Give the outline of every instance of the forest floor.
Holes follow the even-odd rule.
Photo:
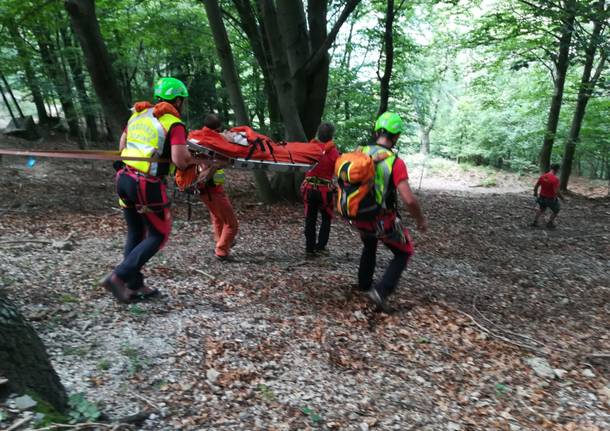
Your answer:
[[[182,195],[174,207],[174,228],[170,242],[146,267],[147,283],[164,291],[161,299],[130,305],[119,305],[96,283],[119,262],[125,228],[113,191],[113,170],[105,163],[39,160],[33,168],[25,167],[24,160],[4,159],[0,184],[0,283],[37,329],[68,392],[82,393],[112,419],[147,410],[154,412],[142,425],[112,429],[172,430],[531,430],[603,430],[610,424],[610,200],[573,194],[563,205],[556,230],[529,227],[534,211],[531,179],[498,172],[491,183],[488,172],[464,171],[450,165],[427,173],[418,194],[429,221],[429,233],[412,232],[417,250],[391,302],[399,309],[392,315],[374,313],[366,299],[350,289],[356,278],[360,247],[358,235],[339,219],[334,221],[329,248],[331,256],[305,260],[301,204],[258,204],[250,173],[229,172],[227,188],[241,224],[233,263],[216,262],[207,211],[197,203],[189,223]],[[0,406],[0,429],[21,418],[10,399]],[[391,253],[380,248],[378,268],[386,266]],[[417,191],[420,178],[415,167],[411,173],[411,186]]]

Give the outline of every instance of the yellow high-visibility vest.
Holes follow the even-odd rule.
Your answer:
[[[139,112],[135,112],[130,118],[127,126],[126,145],[125,149],[121,152],[121,156],[138,157],[158,157],[171,159],[171,150],[166,142],[167,133],[174,124],[183,122],[177,117],[170,114],[165,114],[158,118],[153,115],[153,109],[149,108]],[[154,176],[160,176],[173,173],[176,167],[170,163],[165,163],[142,161],[131,161],[127,160],[125,163],[140,172]]]
[[[215,186],[222,185],[225,183],[225,173],[224,169],[218,169],[213,175],[212,180]]]

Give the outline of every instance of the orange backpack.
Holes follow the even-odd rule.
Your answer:
[[[338,179],[338,189],[337,210],[339,214],[348,219],[355,220],[367,220],[374,219],[381,210],[381,205],[378,204],[375,198],[374,188],[375,172],[375,164],[371,156],[359,151],[355,151],[342,154],[337,160],[335,164],[335,174]]]

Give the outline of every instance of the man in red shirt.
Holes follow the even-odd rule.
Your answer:
[[[388,312],[393,310],[385,303],[389,295],[393,293],[408,262],[414,251],[413,244],[407,229],[401,224],[397,209],[399,196],[405,204],[409,212],[415,220],[418,230],[425,232],[428,227],[419,203],[409,185],[407,167],[403,160],[396,156],[392,150],[395,146],[403,129],[401,119],[396,113],[386,112],[379,117],[375,126],[375,143],[362,147],[361,151],[372,156],[379,153],[392,153],[388,160],[392,160],[391,169],[386,170],[381,162],[376,164],[376,175],[381,181],[375,185],[387,184],[387,189],[382,192],[384,209],[374,221],[354,221],[353,224],[360,232],[363,247],[358,274],[358,286],[361,291],[365,291],[369,297],[381,311]],[[394,256],[382,277],[376,284],[373,283],[376,261],[377,247],[380,241],[392,252]]]
[[[332,140],[335,132],[335,126],[330,123],[322,123],[319,127],[317,133],[318,139],[312,140],[312,145],[319,145],[323,151],[323,155],[316,166],[307,172],[301,187],[305,208],[305,225],[304,232],[306,240],[306,256],[315,257],[316,253],[325,253],[329,237],[334,208],[334,188],[332,182],[334,174],[334,166],[339,154]],[[321,226],[316,240],[316,228],[318,211],[321,215]]]
[[[532,226],[537,227],[540,216],[544,213],[547,208],[551,208],[552,214],[546,226],[551,229],[556,227],[554,221],[560,210],[560,206],[558,198],[563,201],[564,199],[559,190],[560,186],[560,181],[557,175],[560,168],[560,164],[553,164],[550,171],[540,176],[534,188],[534,195],[537,199],[537,202],[539,206]],[[540,193],[537,192],[540,188]]]

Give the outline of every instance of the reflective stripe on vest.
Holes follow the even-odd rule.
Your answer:
[[[147,157],[163,156],[165,148],[167,133],[171,126],[177,123],[181,123],[180,119],[170,114],[166,114],[157,119],[153,114],[153,109],[150,108],[139,112],[134,113],[129,120],[127,127],[126,145],[125,149],[121,152],[121,156]],[[159,162],[135,161],[125,161],[126,164],[141,172],[154,176],[159,175]],[[172,173],[176,168],[170,164],[169,173]]]
[[[363,153],[372,157],[375,163],[375,198],[378,204],[382,206],[385,210],[387,207],[387,194],[392,175],[393,164],[397,156],[390,150],[384,147],[377,145],[367,145],[360,149]]]

